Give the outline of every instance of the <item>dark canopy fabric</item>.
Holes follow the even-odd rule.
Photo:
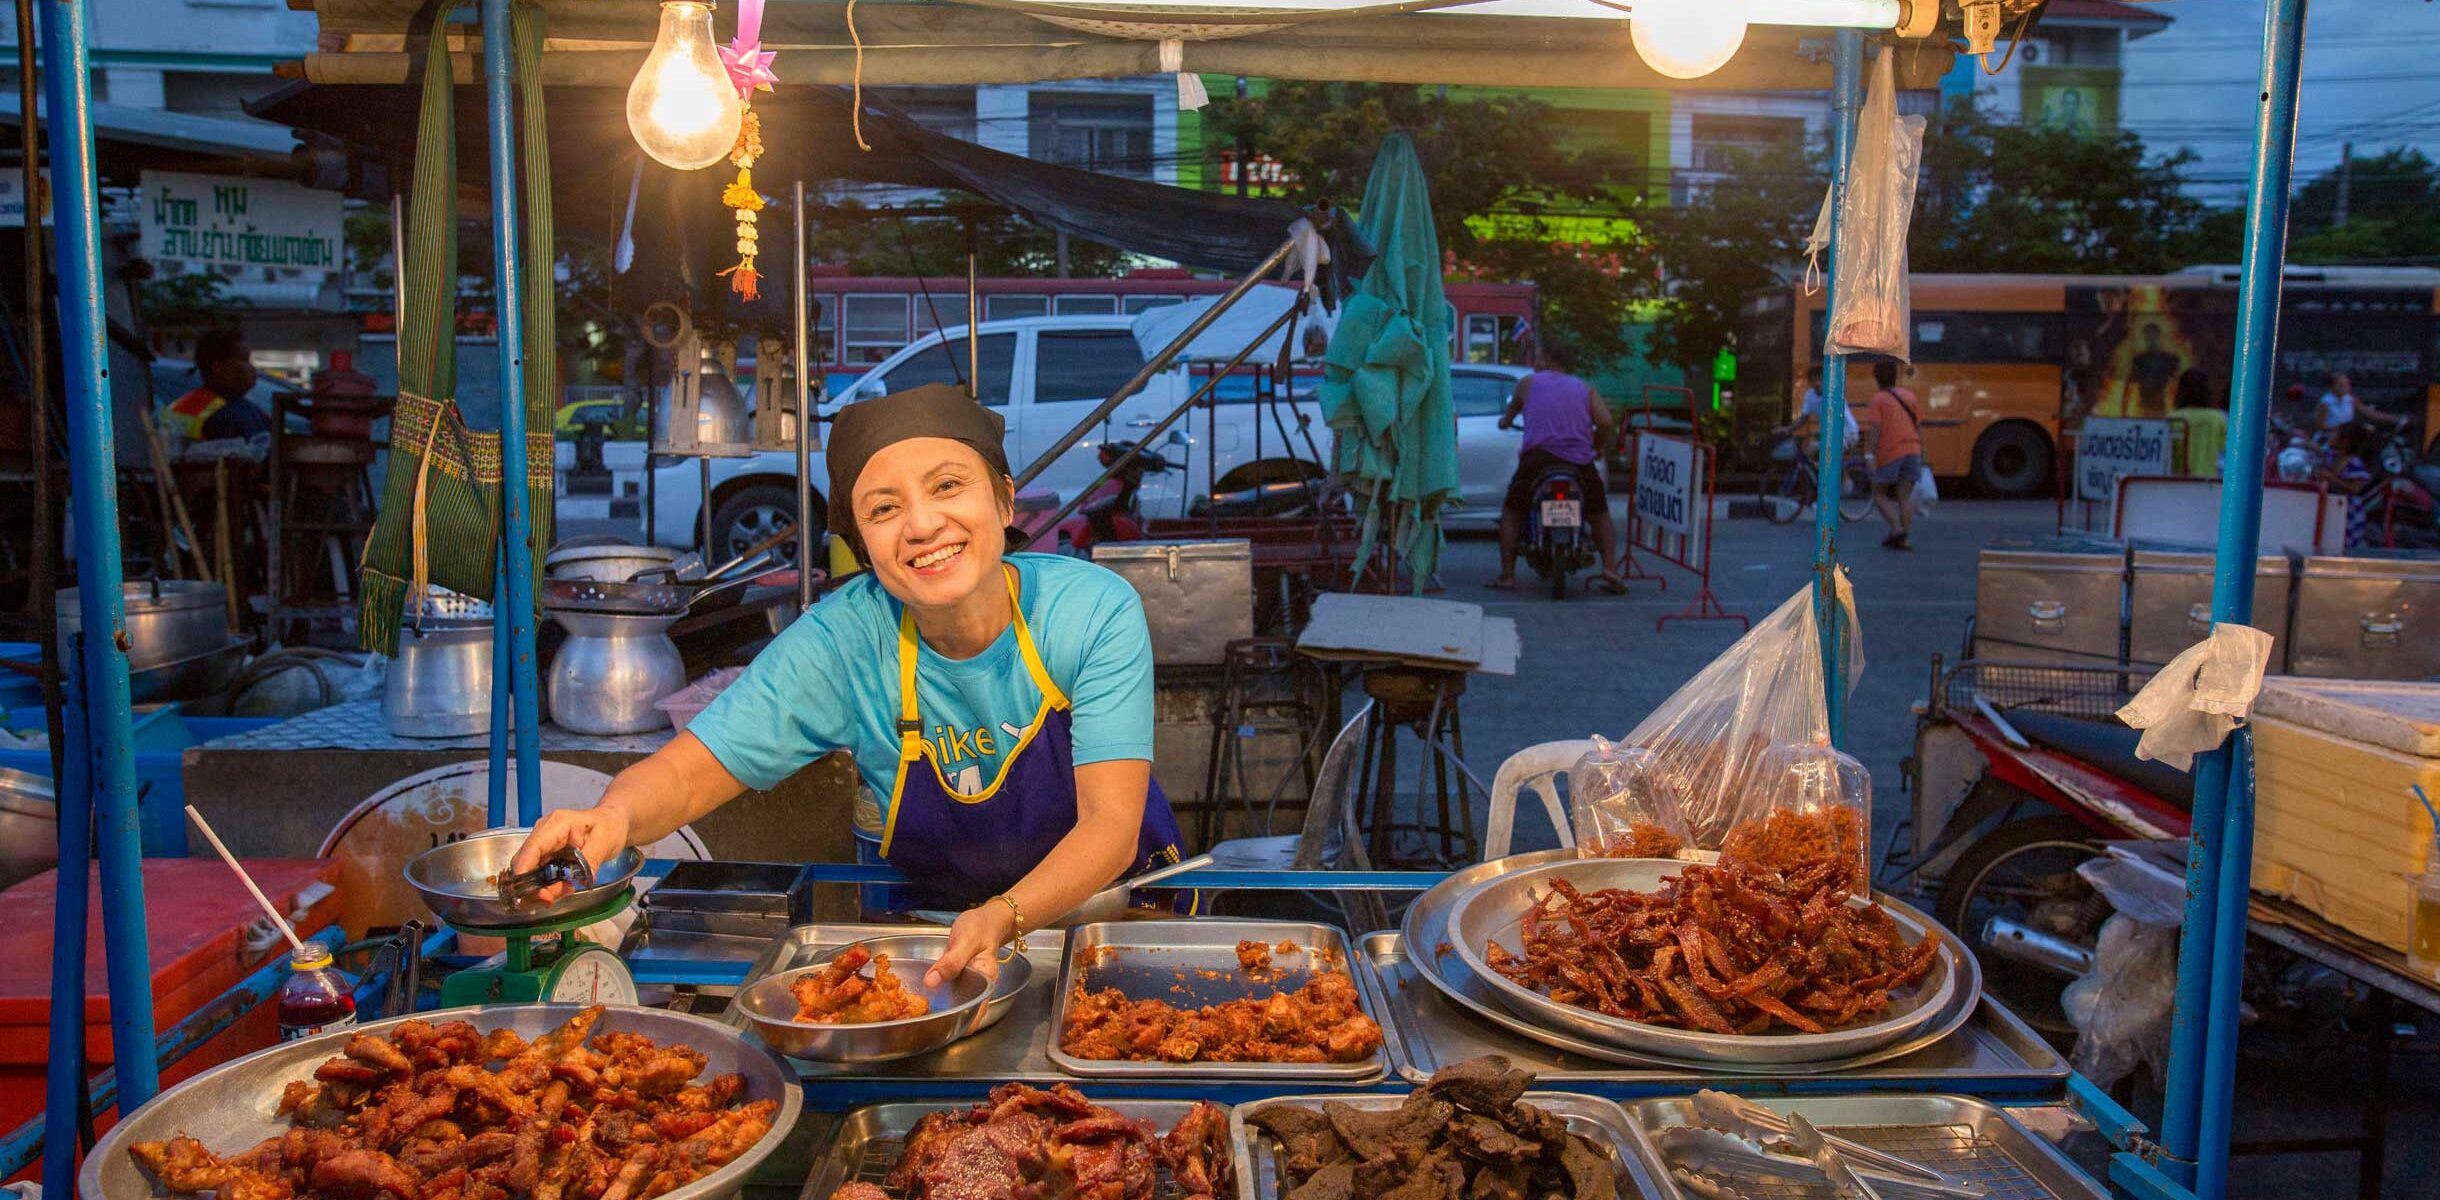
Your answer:
[[[753,172],[762,193],[783,198],[798,177],[811,186],[838,181],[966,191],[1054,230],[1193,267],[1240,275],[1256,266],[1284,241],[1301,211],[1288,203],[1175,187],[1041,162],[951,138],[899,115],[867,93],[860,125],[870,152],[858,148],[850,119],[853,102],[847,89],[799,86],[756,98],[768,152]],[[618,237],[639,152],[626,129],[623,93],[613,88],[550,88],[551,147],[562,235],[607,245]],[[634,225],[636,261],[619,286],[655,300],[686,290],[708,298],[712,273],[732,259],[730,215],[717,202],[725,168],[679,173],[646,160]],[[247,106],[252,115],[345,144],[356,165],[328,172],[365,199],[384,202],[412,157],[414,91],[407,85],[343,85],[295,83]],[[460,177],[474,200],[488,188],[480,92],[457,88]],[[1348,219],[1331,228],[1336,271],[1325,276],[1333,299],[1342,290],[1330,277],[1358,279],[1372,258]],[[776,318],[786,312],[785,288],[773,288],[751,313]]]

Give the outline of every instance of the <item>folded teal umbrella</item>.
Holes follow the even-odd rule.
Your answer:
[[[1324,378],[1317,390],[1325,418],[1336,433],[1334,468],[1365,510],[1359,563],[1383,536],[1408,569],[1417,592],[1436,568],[1442,545],[1440,509],[1457,495],[1456,428],[1450,389],[1450,313],[1442,287],[1442,260],[1432,216],[1426,176],[1410,138],[1394,132],[1381,145],[1359,211],[1358,228],[1379,253],[1345,307],[1324,358]]]

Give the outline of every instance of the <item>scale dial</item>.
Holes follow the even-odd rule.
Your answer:
[[[632,974],[617,954],[602,946],[584,943],[554,966],[540,998],[545,1003],[588,1005],[637,1005],[638,993]]]

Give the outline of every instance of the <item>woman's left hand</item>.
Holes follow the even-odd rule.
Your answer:
[[[999,967],[998,950],[1015,936],[1014,917],[1006,905],[993,901],[987,901],[981,905],[967,910],[956,919],[950,929],[947,948],[926,974],[925,986],[936,988],[954,978],[963,968],[972,967],[987,980],[995,980]]]

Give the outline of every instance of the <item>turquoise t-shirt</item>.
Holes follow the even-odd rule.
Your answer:
[[[767,790],[809,762],[837,749],[851,752],[864,782],[885,800],[893,794],[900,757],[899,621],[903,608],[868,571],[822,600],[780,636],[687,727],[739,782]],[[1150,639],[1140,597],[1119,575],[1081,559],[1020,552],[1004,559],[1017,570],[1021,610],[1049,677],[1070,701],[1075,764],[1152,759],[1154,700]],[[1013,623],[986,651],[968,660],[950,660],[919,644],[917,682],[920,717],[944,777],[959,792],[976,793],[992,784],[1045,699],[1024,662]]]

